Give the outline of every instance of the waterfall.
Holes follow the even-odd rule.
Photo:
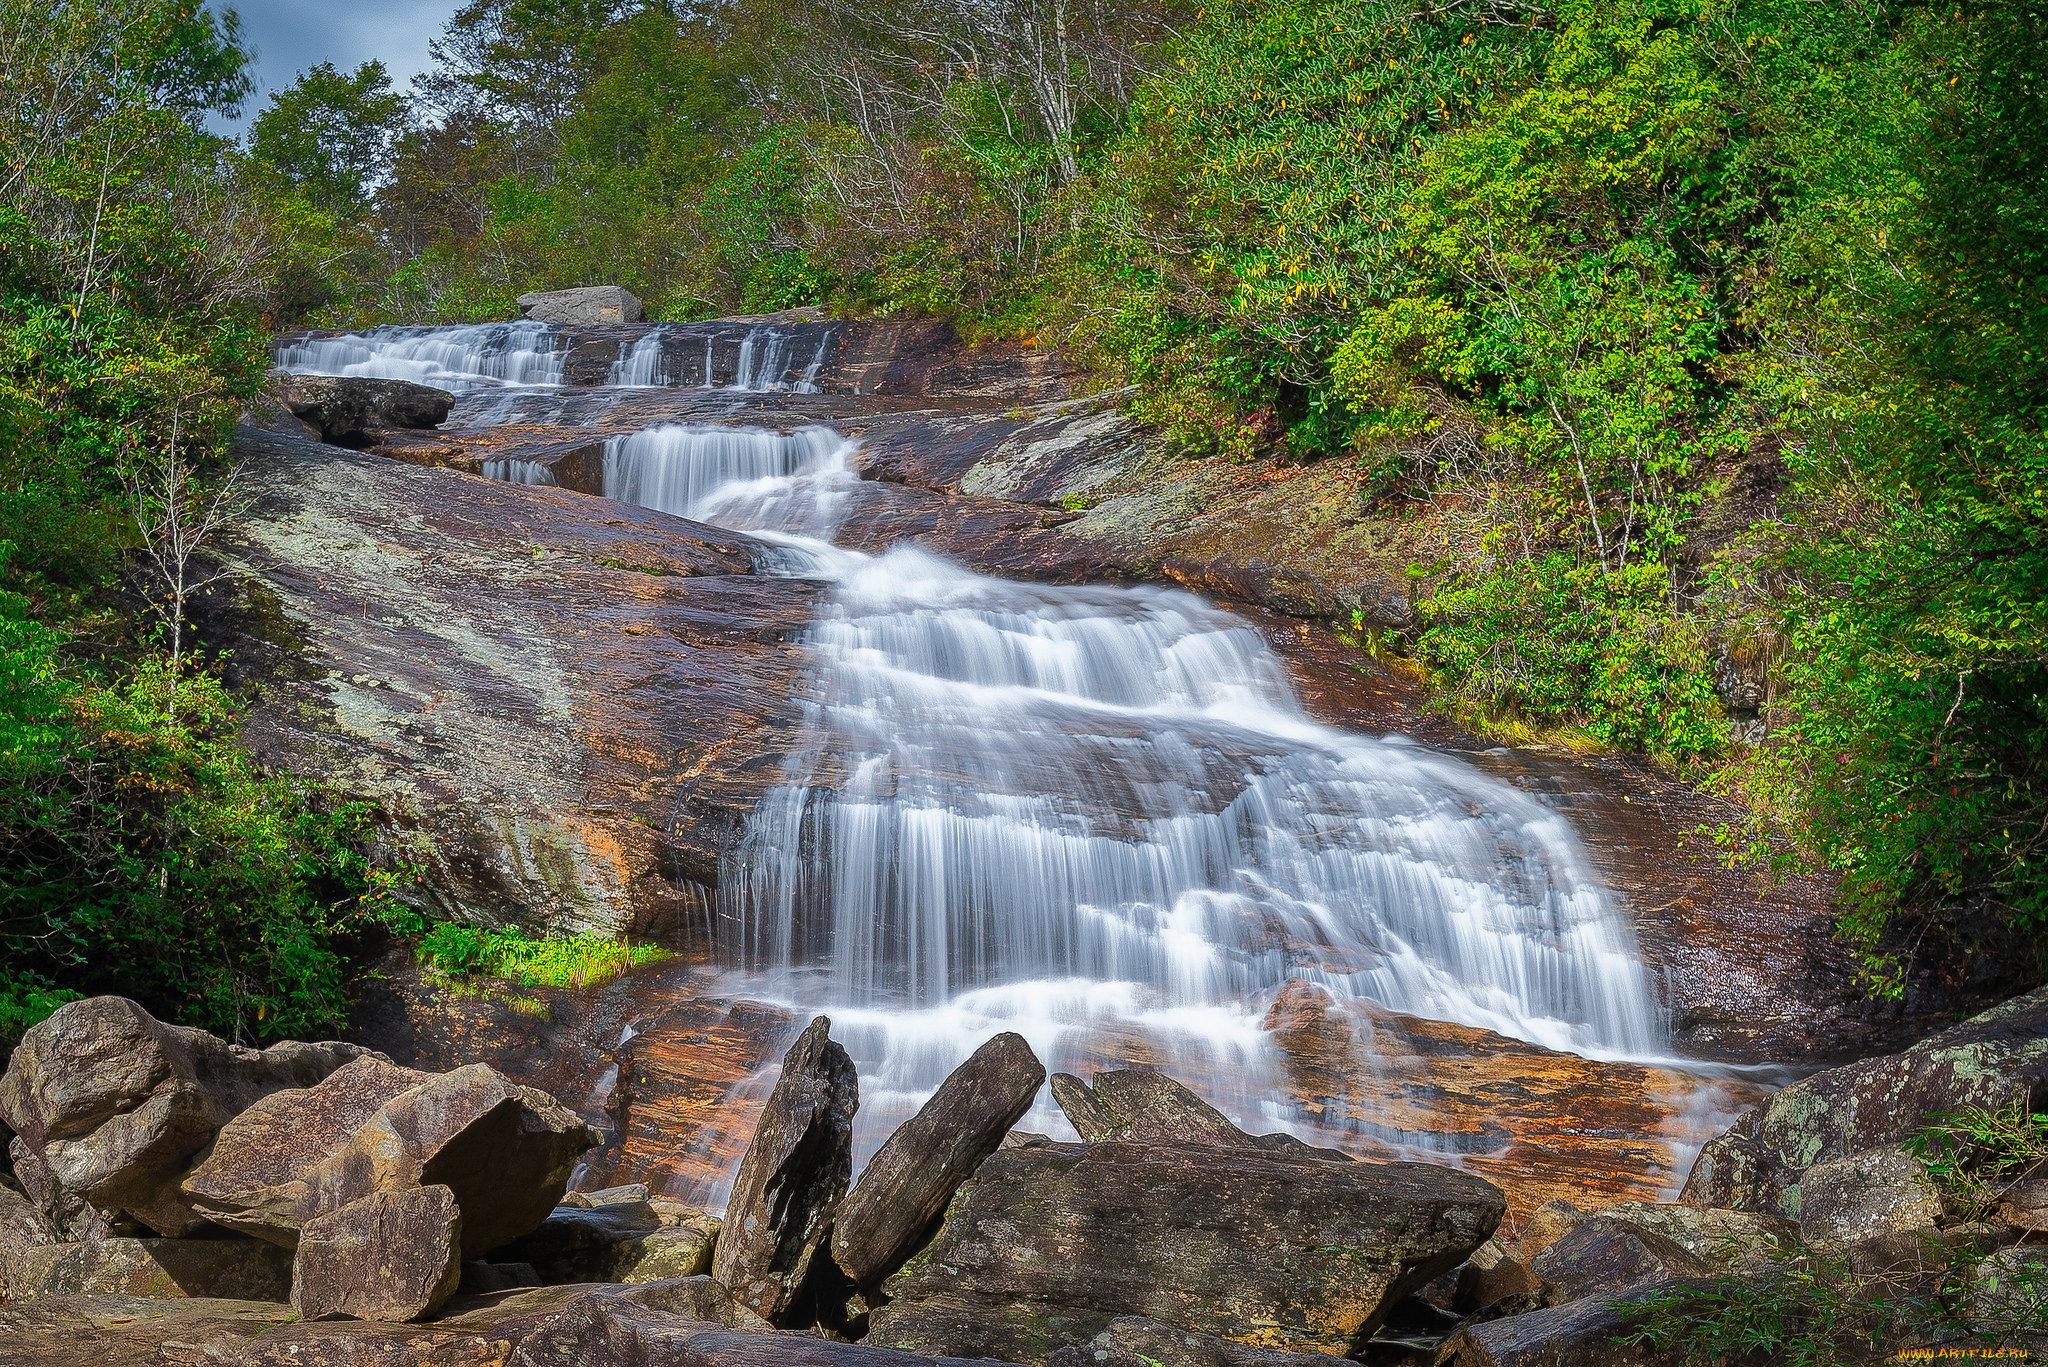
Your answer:
[[[830,328],[822,331],[814,354],[794,387],[796,393],[813,394],[820,392],[816,382],[816,378],[823,366],[832,334]]]
[[[635,341],[629,351],[622,343],[620,359],[610,368],[607,384],[619,387],[663,387],[672,383],[662,366],[666,328],[656,327]]]
[[[511,458],[488,459],[482,462],[481,472],[486,478],[533,486],[556,486],[557,482],[548,466],[537,461]]]
[[[1190,1081],[1242,1122],[1329,1137],[1317,1116],[1286,1098],[1283,1063],[1263,1024],[1283,985],[1298,978],[1328,993],[1594,1056],[1656,1056],[1665,1028],[1634,940],[1565,819],[1519,790],[1400,738],[1360,738],[1307,718],[1278,659],[1251,624],[1186,592],[1155,587],[1054,587],[988,578],[909,545],[871,556],[833,547],[828,537],[852,489],[851,443],[823,426],[792,432],[668,425],[612,440],[605,455],[606,495],[760,535],[777,549],[763,568],[826,581],[830,597],[805,641],[802,751],[756,808],[720,879],[714,946],[749,995],[830,1013],[864,1080],[858,1144],[863,1159],[973,1048],[1003,1029],[1022,1032],[1050,1068],[1076,1070],[1142,1060]],[[1024,1127],[1065,1132],[1044,1096]]]
[[[455,327],[380,327],[367,332],[309,339],[279,348],[273,356],[278,367],[288,373],[333,376],[358,376],[404,380],[457,392],[488,385],[560,385],[567,352],[556,347],[553,327],[542,322],[518,322]]]
[[[807,427],[786,435],[757,429],[664,425],[608,440],[603,463],[604,495],[692,519],[709,520],[723,510],[755,494],[787,492],[789,477],[814,472],[830,463],[844,444],[844,438],[827,427]]]
[[[746,391],[782,390],[787,366],[788,334],[777,328],[756,326],[748,331],[741,343],[733,388]]]

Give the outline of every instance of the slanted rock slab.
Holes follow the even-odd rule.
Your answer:
[[[368,1051],[345,1042],[281,1043],[262,1051],[233,1046],[203,1031],[164,1024],[127,998],[98,997],[68,1003],[24,1034],[0,1083],[0,1115],[64,1193],[81,1198],[102,1212],[126,1212],[160,1234],[173,1237],[193,1232],[205,1222],[180,1201],[175,1187],[189,1162],[224,1123],[275,1090],[308,1087]]]
[[[818,1016],[785,1054],[782,1071],[740,1166],[712,1271],[740,1303],[773,1324],[801,1317],[813,1264],[829,1237],[833,1211],[846,1192],[852,1166],[852,1119],[858,1107],[858,1085],[854,1065],[841,1046],[829,1039],[830,1019]]]
[[[956,1190],[1001,1143],[1013,1125],[1028,1109],[1047,1072],[1021,1035],[1003,1032],[987,1042],[949,1076],[917,1114],[897,1129],[877,1152],[836,1214],[832,1243],[833,1260],[860,1286],[876,1287],[925,1243]]]
[[[14,1263],[8,1281],[13,1298],[20,1301],[84,1294],[120,1294],[164,1299],[207,1298],[264,1301],[285,1301],[291,1285],[291,1255],[271,1245],[248,1239],[121,1238],[42,1246],[29,1250]]]
[[[1287,1134],[1251,1135],[1169,1075],[1153,1070],[1111,1070],[1096,1075],[1092,1087],[1071,1074],[1055,1074],[1051,1081],[1052,1096],[1086,1143],[1119,1140],[1284,1152],[1348,1162],[1350,1157],[1335,1150],[1315,1148]]]
[[[1530,1268],[1543,1285],[1546,1301],[1553,1306],[1587,1297],[1615,1295],[1636,1284],[1705,1275],[1711,1266],[1675,1241],[1642,1226],[1596,1214],[1581,1221],[1531,1259]]]
[[[167,1367],[171,1364],[239,1363],[253,1336],[293,1317],[288,1304],[204,1298],[164,1300],[125,1295],[85,1295],[50,1298],[17,1305],[0,1305],[0,1358],[12,1367]]]
[[[1395,1302],[1462,1262],[1498,1225],[1506,1204],[1497,1187],[1463,1173],[1421,1164],[1336,1163],[1276,1154],[1114,1142],[1093,1145],[1037,1144],[997,1151],[955,1197],[938,1237],[884,1285],[891,1302],[874,1314],[867,1342],[914,1351],[989,1356],[1043,1364],[1056,1347],[1086,1342],[1118,1316],[1134,1314],[1241,1343],[1297,1351],[1346,1354],[1377,1327]]]
[[[1445,1340],[1435,1359],[1436,1367],[1680,1367],[1692,1346],[1682,1342],[1662,1349],[1618,1342],[1631,1328],[1632,1320],[1611,1308],[1610,1298],[1597,1297],[1462,1327]]]
[[[453,1193],[446,1186],[431,1185],[393,1191],[379,1191],[313,1219],[302,1229],[293,1268],[291,1305],[303,1320],[347,1318],[403,1322],[418,1319],[438,1308],[456,1292],[461,1272],[461,1216]]]

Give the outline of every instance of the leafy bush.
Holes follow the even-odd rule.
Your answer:
[[[540,986],[560,988],[594,986],[607,982],[634,967],[668,958],[670,953],[653,945],[632,945],[594,933],[562,938],[532,938],[516,930],[493,931],[444,921],[429,927],[414,947],[419,961],[451,976],[503,978],[527,987]]]

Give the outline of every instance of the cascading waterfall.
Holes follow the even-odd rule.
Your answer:
[[[538,461],[510,458],[483,460],[481,470],[486,478],[533,486],[556,486],[557,482],[549,468]]]
[[[662,365],[666,329],[657,327],[642,335],[628,350],[622,345],[621,355],[609,371],[608,384],[617,387],[663,387],[672,384]]]
[[[1329,993],[1599,1057],[1659,1054],[1665,1030],[1634,942],[1565,820],[1522,792],[1411,743],[1351,736],[1306,718],[1278,660],[1250,624],[1187,593],[1156,588],[1054,588],[993,579],[908,546],[875,557],[837,549],[826,538],[855,479],[837,433],[660,427],[611,442],[605,460],[607,495],[764,536],[780,547],[783,570],[832,582],[832,597],[808,638],[807,750],[757,807],[719,890],[720,951],[751,978],[747,991],[829,1013],[863,1073],[860,1147],[863,1157],[971,1050],[1000,1030],[1020,1031],[1054,1070],[1146,1060],[1194,1082],[1239,1119],[1317,1132],[1282,1096],[1280,1062],[1261,1022],[1284,983],[1301,978]],[[1025,1126],[1060,1131],[1058,1114],[1042,1101]]]
[[[830,330],[822,331],[813,356],[794,387],[795,393],[814,394],[820,392],[816,380],[824,364],[832,334]]]
[[[764,391],[785,388],[784,377],[787,367],[788,334],[774,327],[756,327],[749,330],[741,342],[733,389],[747,391]]]
[[[567,353],[556,347],[553,327],[541,322],[515,322],[455,327],[380,327],[367,332],[309,339],[277,349],[273,360],[286,373],[400,379],[457,392],[490,385],[560,385]]]

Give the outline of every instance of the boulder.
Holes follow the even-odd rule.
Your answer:
[[[1823,1072],[1781,1089],[1702,1148],[1679,1199],[1682,1204],[1772,1213],[1799,1220],[1801,1176],[1816,1164],[1894,1147],[1924,1127],[1930,1116],[1978,1107],[1997,1110],[2019,1096],[2037,1110],[2048,1106],[2048,988],[2041,988],[2001,1005],[1898,1054],[1875,1057]]]
[[[514,300],[523,318],[558,324],[630,324],[645,321],[643,302],[619,286],[588,286],[562,290],[523,293]]]
[[[545,1284],[600,1282],[647,1282],[695,1276],[708,1272],[721,1223],[717,1218],[679,1203],[642,1201],[589,1207],[561,1205],[535,1230],[516,1239],[499,1251],[503,1260],[530,1263]]]
[[[12,1264],[8,1278],[11,1294],[18,1301],[93,1293],[132,1295],[163,1299],[199,1297],[265,1301],[284,1301],[291,1285],[290,1255],[269,1245],[247,1239],[181,1239],[117,1237],[85,1242],[51,1244],[28,1249]]]
[[[1770,1215],[1669,1204],[1631,1203],[1608,1205],[1595,1212],[1598,1217],[1626,1223],[1667,1239],[1709,1267],[1719,1269],[1749,1268],[1768,1261],[1774,1252],[1795,1248],[1799,1232],[1791,1222]]]
[[[457,1295],[488,1295],[506,1291],[539,1287],[544,1284],[537,1270],[527,1263],[472,1260],[462,1263]]]
[[[938,1236],[883,1287],[891,1302],[874,1313],[867,1342],[919,1352],[948,1352],[1044,1363],[1055,1348],[1087,1341],[1120,1315],[1140,1315],[1182,1328],[1262,1347],[1345,1354],[1375,1330],[1394,1303],[1460,1263],[1489,1237],[1504,1212],[1504,1197],[1491,1183],[1423,1163],[1329,1163],[1293,1155],[1237,1151],[1219,1162],[1218,1150],[1110,1141],[1096,1145],[1038,1144],[997,1151],[957,1193]]]
[[[740,1165],[712,1271],[740,1303],[770,1323],[798,1322],[807,1314],[813,1265],[830,1236],[832,1212],[846,1192],[851,1170],[852,1119],[859,1105],[855,1067],[843,1049],[829,1039],[830,1019],[818,1016],[784,1055],[782,1072]]]
[[[577,1156],[598,1142],[595,1132],[543,1092],[514,1085],[487,1065],[476,1064],[426,1078],[383,1099],[342,1141],[307,1144],[293,1166],[294,1105],[287,1101],[250,1114],[193,1171],[181,1188],[187,1200],[217,1222],[291,1248],[308,1222],[372,1194],[438,1184],[449,1188],[462,1214],[462,1256],[474,1259],[540,1226],[562,1196]],[[308,1107],[335,1130],[405,1080],[400,1071],[365,1068],[339,1082],[326,1099],[304,1098]]]
[[[1542,1284],[1546,1301],[1553,1306],[1587,1297],[1611,1296],[1637,1284],[1704,1275],[1711,1266],[1674,1241],[1643,1226],[1597,1214],[1577,1223],[1572,1229],[1537,1255],[1529,1267]]]
[[[1810,1246],[1839,1247],[1886,1236],[1933,1229],[1944,1215],[1944,1205],[1923,1163],[1906,1152],[1889,1148],[1813,1165],[1804,1172],[1797,1191],[1800,1238]]]
[[[1303,1354],[1243,1345],[1141,1317],[1127,1316],[1112,1320],[1106,1329],[1085,1345],[1060,1347],[1051,1354],[1050,1367],[1329,1367],[1333,1360],[1322,1353]]]
[[[1561,1198],[1546,1201],[1534,1211],[1509,1251],[1510,1255],[1524,1262],[1528,1262],[1585,1218],[1587,1213],[1572,1202]]]
[[[1528,1263],[1516,1258],[1504,1257],[1486,1266],[1481,1267],[1476,1259],[1460,1269],[1452,1299],[1453,1308],[1462,1313],[1496,1317],[1500,1313],[1520,1313],[1542,1305],[1543,1282]]]
[[[113,996],[71,1001],[25,1033],[0,1084],[0,1117],[15,1130],[24,1148],[49,1170],[55,1203],[74,1195],[103,1212],[126,1211],[162,1236],[192,1233],[204,1223],[178,1199],[176,1184],[191,1159],[226,1122],[273,1091],[311,1086],[367,1051],[348,1043],[282,1043],[262,1051],[229,1045],[206,1032],[161,1023],[134,1002]]]
[[[20,1292],[11,1290],[19,1281],[18,1267],[22,1259],[33,1250],[45,1247],[55,1242],[51,1230],[30,1201],[12,1186],[0,1182],[0,1304],[9,1298],[22,1299]]]
[[[1047,1072],[1021,1035],[1003,1032],[987,1042],[949,1076],[918,1113],[897,1129],[876,1153],[835,1215],[831,1254],[839,1267],[860,1286],[876,1287],[927,1241],[956,1190],[1002,1142],[1013,1124],[1028,1110]]]
[[[674,1310],[630,1298],[633,1291],[655,1290],[654,1286],[586,1297],[541,1328],[523,1337],[505,1367],[698,1367],[995,1367],[986,1363],[971,1364],[958,1359],[921,1356],[799,1334],[725,1327],[689,1304]]]
[[[1434,1360],[1436,1367],[1682,1367],[1691,1346],[1682,1342],[1664,1349],[1620,1342],[1632,1325],[1631,1319],[1613,1308],[1610,1297],[1594,1297],[1527,1313],[1466,1325],[1444,1341]]]
[[[590,1192],[571,1191],[565,1194],[560,1204],[566,1206],[593,1208],[609,1205],[648,1202],[652,1197],[652,1191],[646,1184],[637,1183],[621,1185]]]
[[[433,429],[446,419],[453,403],[453,395],[445,390],[400,380],[362,377],[327,377],[293,376],[278,380],[278,398],[293,415],[317,431],[321,442],[359,449],[376,444],[379,434],[395,429]]]
[[[1350,1161],[1350,1157],[1335,1150],[1314,1148],[1288,1134],[1251,1135],[1169,1075],[1149,1070],[1116,1070],[1097,1074],[1092,1087],[1070,1074],[1055,1074],[1050,1083],[1054,1099],[1085,1142],[1118,1140],[1297,1153],[1338,1161]]]
[[[441,1307],[456,1291],[461,1277],[462,1216],[452,1190],[438,1184],[395,1190],[381,1190],[313,1218],[300,1230],[291,1283],[291,1305],[303,1321],[346,1318],[403,1322],[418,1319]]]

